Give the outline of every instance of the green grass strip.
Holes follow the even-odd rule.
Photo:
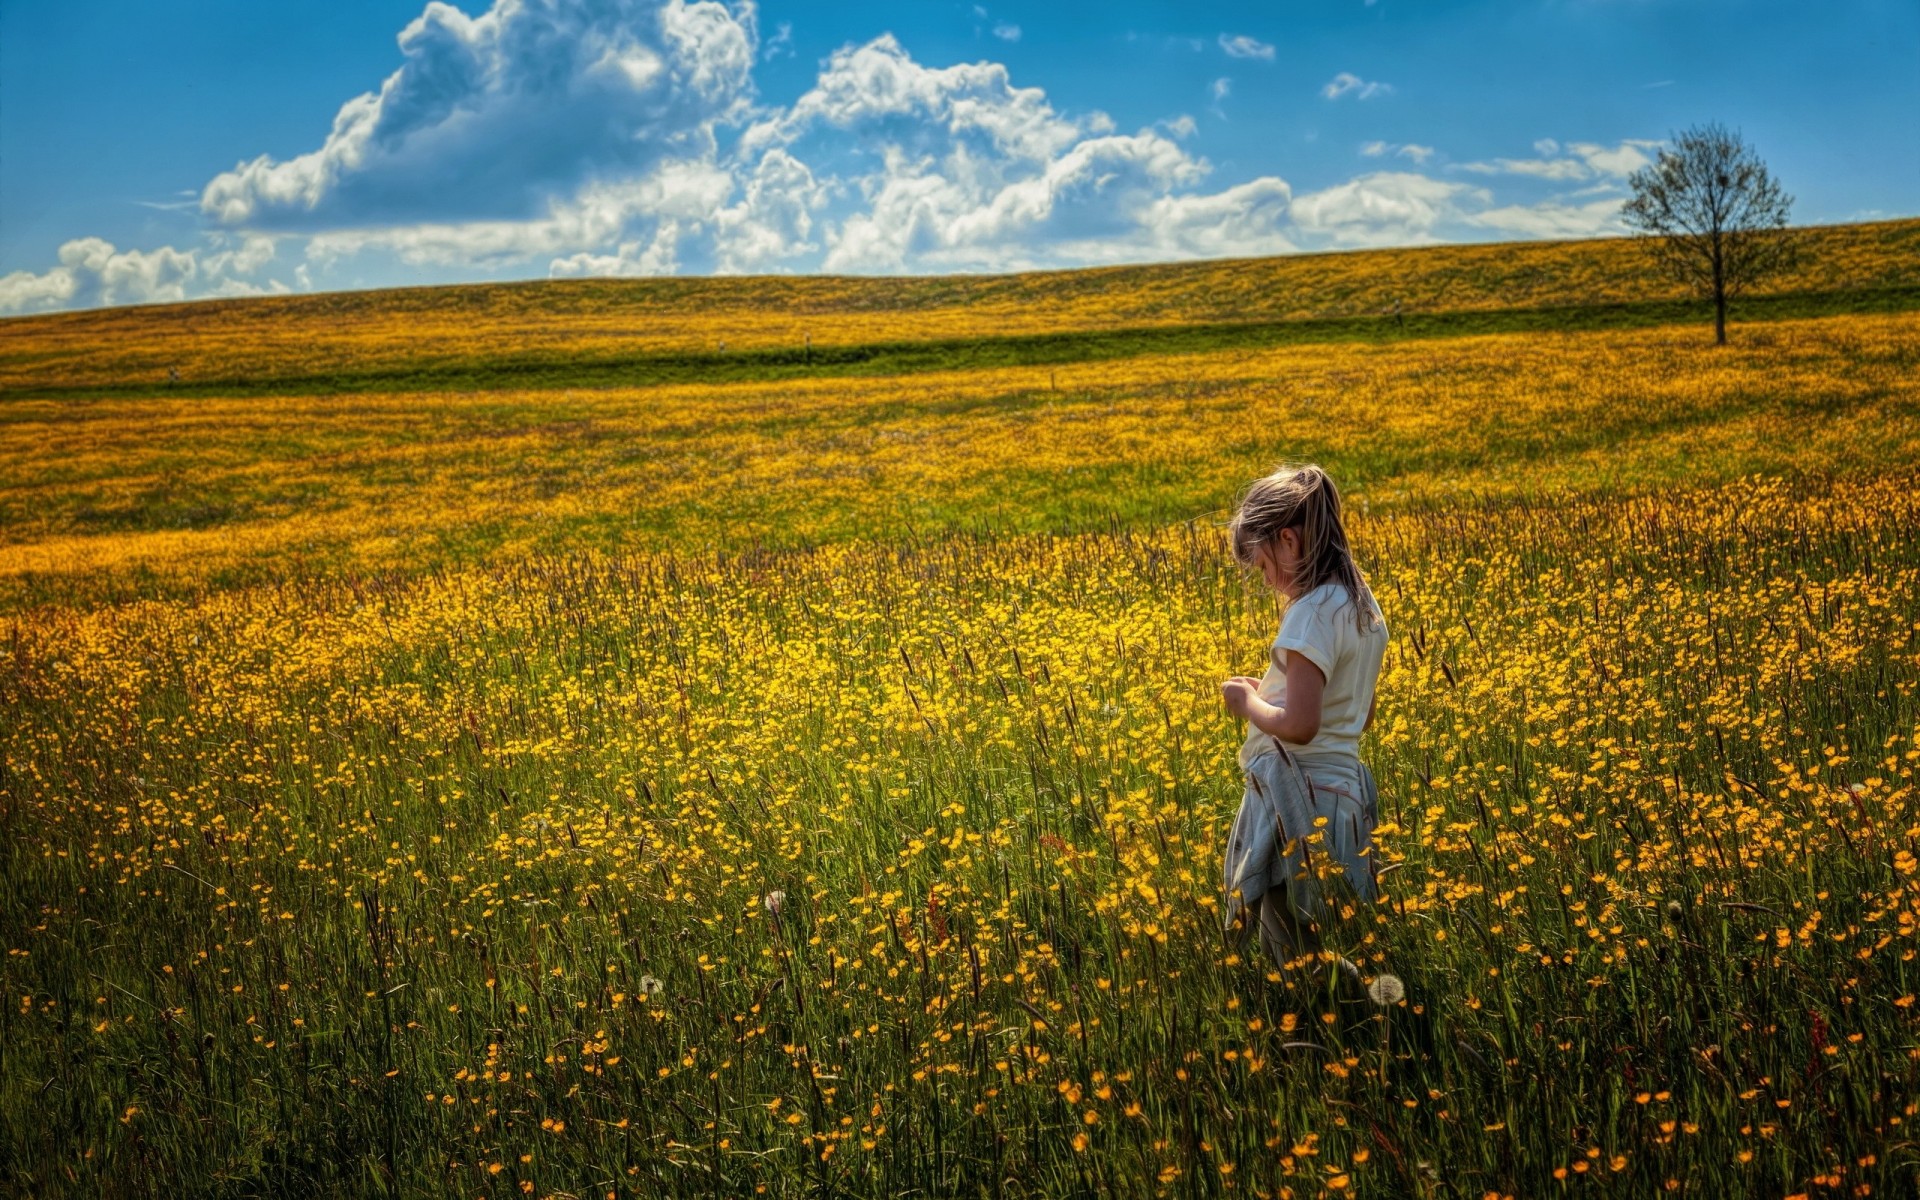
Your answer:
[[[179,385],[152,383],[0,389],[0,399],[276,396],[411,392],[458,392],[739,383],[822,377],[888,376],[943,371],[1071,364],[1154,355],[1208,353],[1318,343],[1375,343],[1513,333],[1602,331],[1699,323],[1703,337],[1711,337],[1711,309],[1700,301],[1663,301],[1253,322],[1226,322],[813,347],[784,347],[725,352],[703,351],[585,359],[515,353],[429,367],[208,380]],[[1920,310],[1920,286],[1745,297],[1729,310],[1734,340],[1740,324]]]

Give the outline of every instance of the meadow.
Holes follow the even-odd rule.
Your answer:
[[[1626,243],[1429,250],[978,280],[543,284],[133,310],[0,322],[0,1191],[35,1196],[1898,1196],[1920,1181],[1920,792],[1920,221],[1820,231],[1830,254],[1759,299],[1718,350],[1700,312],[1646,282]],[[1328,936],[1364,970],[1405,980],[1405,999],[1355,1021],[1221,929],[1220,853],[1240,792],[1218,681],[1260,662],[1277,609],[1228,558],[1219,526],[1236,488],[1283,458],[1321,461],[1345,487],[1356,543],[1394,634],[1366,752],[1382,785],[1383,902],[1344,910]],[[704,345],[787,347],[800,312],[824,355],[728,366]],[[609,381],[652,354],[680,356],[652,382]]]

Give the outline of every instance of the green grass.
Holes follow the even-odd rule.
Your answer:
[[[1720,351],[1701,306],[1657,300],[1074,329],[1044,334],[584,362],[504,338],[477,355],[298,377],[276,367],[177,387],[32,381],[1,401],[0,550],[63,538],[108,547],[183,528],[205,535],[164,572],[123,563],[8,582],[0,627],[0,1195],[66,1197],[1061,1197],[1906,1196],[1920,1191],[1920,523],[1919,286],[1901,283],[1752,298]],[[1382,785],[1386,898],[1326,931],[1366,969],[1405,977],[1407,1004],[1358,1014],[1222,940],[1219,845],[1240,793],[1217,682],[1261,660],[1274,603],[1231,563],[1214,522],[1235,486],[1284,455],[1324,461],[1354,498],[1353,531],[1394,632],[1367,755]],[[300,318],[685,305],[712,299],[938,308],[1339,267],[1359,304],[1415,263],[1432,278],[1511,279],[1510,248],[1475,248],[1305,262],[1183,266],[988,280],[536,284],[191,309],[298,335]],[[79,315],[0,328],[17,349],[50,330],[166,332],[171,313]],[[312,533],[209,568],[194,556],[298,517]],[[1060,389],[971,369],[1114,364]],[[1618,246],[1525,252],[1577,267],[1627,271]],[[355,541],[422,510],[390,558],[361,558]],[[1912,222],[1832,235],[1883,249],[1920,238]],[[927,448],[924,461],[876,456],[878,432]],[[647,489],[682,477],[711,485],[657,506]],[[733,386],[816,376],[848,383],[814,391]],[[663,383],[706,384],[662,417]]]
[[[470,361],[309,375],[252,373],[186,382],[0,387],[0,404],[10,399],[220,397],[593,388],[767,382],[785,379],[894,376],[939,371],[1060,365],[1169,354],[1204,354],[1320,343],[1356,342],[1372,344],[1508,333],[1571,333],[1656,327],[1700,321],[1710,334],[1711,308],[1697,302],[1664,300],[1556,307],[1408,313],[1404,315],[1210,323],[1011,336],[685,353],[652,353],[601,359],[521,353],[505,348]],[[1754,296],[1734,303],[1730,319],[1737,325],[1844,315],[1901,313],[1920,310],[1920,286]]]
[[[403,581],[352,576],[191,607],[135,606],[81,640],[37,626],[8,652],[0,836],[1,1063],[9,1184],[29,1195],[358,1196],[623,1196],[1232,1195],[1249,1188],[1316,1196],[1338,1168],[1361,1196],[1551,1195],[1554,1171],[1585,1160],[1591,1196],[1788,1194],[1829,1171],[1899,1196],[1920,1164],[1897,1119],[1919,1096],[1906,907],[1916,721],[1913,491],[1804,481],[1540,506],[1442,506],[1379,532],[1375,579],[1397,631],[1374,758],[1402,867],[1384,905],[1339,932],[1347,949],[1408,979],[1413,1001],[1387,1021],[1323,1027],[1324,1002],[1227,954],[1211,907],[1235,734],[1212,698],[1213,673],[1269,633],[1215,537],[1119,530],[1080,538],[905,538],[855,553],[616,559],[571,556]],[[906,689],[959,718],[933,729],[892,720]],[[798,1139],[885,1125],[874,1152]],[[944,888],[947,938],[938,938],[925,896]],[[822,654],[819,674],[796,673],[798,644]],[[649,1007],[631,1002],[647,975],[666,985]],[[761,901],[772,887],[789,897],[779,922]],[[1846,669],[1785,671],[1851,653]],[[1839,787],[1880,778],[1857,803]]]

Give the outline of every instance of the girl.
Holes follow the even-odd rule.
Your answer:
[[[1317,928],[1327,916],[1321,873],[1343,878],[1361,900],[1372,901],[1377,893],[1370,843],[1379,812],[1373,776],[1356,754],[1360,735],[1370,724],[1388,633],[1383,616],[1352,556],[1334,483],[1318,465],[1280,469],[1250,485],[1228,525],[1233,555],[1242,566],[1259,568],[1266,585],[1289,599],[1262,678],[1234,677],[1221,685],[1226,707],[1250,726],[1239,756],[1247,787],[1229,839],[1225,873],[1229,923],[1258,924],[1263,947],[1279,966],[1318,946]],[[1340,958],[1341,972],[1357,982],[1357,970]]]

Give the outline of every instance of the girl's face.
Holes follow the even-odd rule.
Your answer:
[[[1295,528],[1284,528],[1274,537],[1261,545],[1254,557],[1265,581],[1273,590],[1291,596],[1293,585],[1300,563],[1300,536]]]

